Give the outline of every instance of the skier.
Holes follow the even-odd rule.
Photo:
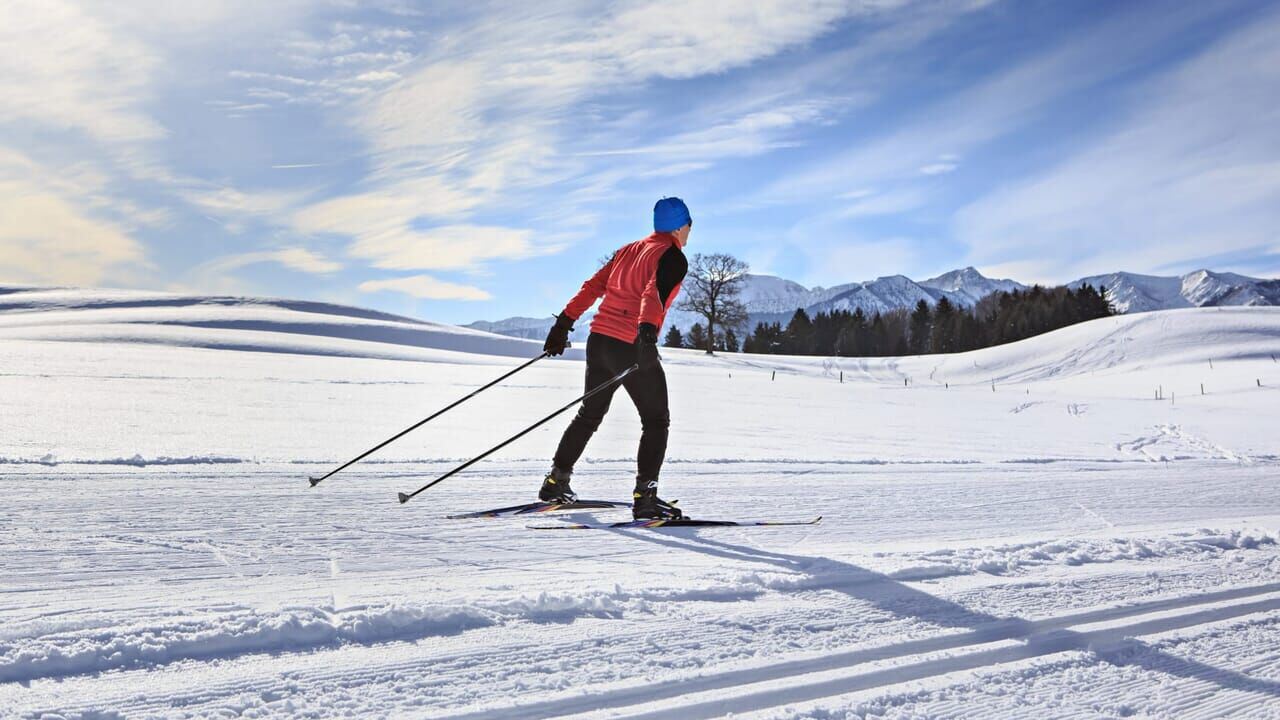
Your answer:
[[[587,392],[603,384],[634,364],[640,367],[621,382],[641,415],[642,430],[637,459],[638,472],[633,497],[634,519],[682,519],[681,510],[657,497],[658,476],[665,455],[670,421],[666,380],[657,349],[658,335],[666,314],[678,294],[688,266],[682,248],[687,244],[692,222],[688,208],[679,197],[661,198],[654,207],[654,234],[619,248],[608,262],[586,282],[558,316],[544,343],[544,351],[552,355],[562,355],[575,321],[603,295],[604,299],[591,323],[591,332],[587,340],[585,384]],[[538,496],[542,501],[568,503],[577,499],[569,484],[573,467],[609,409],[615,386],[584,401],[560,440],[551,469],[544,480]]]

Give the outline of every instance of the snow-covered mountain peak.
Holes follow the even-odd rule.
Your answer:
[[[773,300],[780,300],[789,299],[805,295],[812,291],[796,282],[772,275],[745,274],[740,298],[745,302],[749,303]]]
[[[956,290],[965,286],[988,281],[974,266],[968,266],[964,268],[950,271],[924,281],[921,283],[939,289]]]
[[[963,299],[965,304],[973,304],[994,292],[1010,292],[1027,287],[1020,283],[1007,279],[996,279],[988,278],[971,265],[920,282],[920,286],[958,295]]]

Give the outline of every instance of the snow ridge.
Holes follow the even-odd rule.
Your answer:
[[[158,466],[224,464],[236,464],[252,462],[243,458],[207,455],[174,457],[167,456],[145,457],[139,454],[128,457],[98,458],[61,458],[51,452],[37,458],[12,458],[0,456],[0,465],[35,465],[51,467],[65,464],[80,465],[104,465],[137,467]]]
[[[877,557],[906,564],[888,573],[889,577],[900,580],[921,580],[982,573],[997,575],[1017,574],[1031,568],[1048,565],[1076,566],[1080,565],[1157,558],[1192,558],[1229,550],[1253,549],[1277,543],[1277,534],[1264,530],[1224,530],[1202,529],[1179,536],[1150,538],[1123,537],[1096,539],[1068,539],[1039,541],[982,548],[933,550],[918,556],[898,556],[881,552]],[[1081,508],[1085,514],[1091,511],[1087,508]]]
[[[158,665],[182,660],[227,657],[256,652],[276,652],[318,647],[344,642],[366,643],[455,633],[494,623],[493,614],[475,607],[415,606],[390,605],[336,611],[318,607],[294,607],[266,613],[244,611],[230,615],[198,617],[162,625],[113,628],[108,632],[89,630],[26,638],[0,646],[0,682],[23,682],[38,678],[62,676],[149,665]]]

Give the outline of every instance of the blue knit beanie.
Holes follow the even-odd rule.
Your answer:
[[[654,230],[661,232],[671,232],[691,222],[691,215],[685,203],[677,197],[664,197],[657,202],[654,208]]]

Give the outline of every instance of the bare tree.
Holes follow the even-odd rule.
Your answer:
[[[747,321],[746,308],[738,298],[741,291],[744,277],[749,268],[746,263],[730,255],[717,253],[709,255],[696,254],[684,282],[684,295],[677,309],[698,313],[706,320],[706,353],[713,354],[716,327],[739,328]]]

